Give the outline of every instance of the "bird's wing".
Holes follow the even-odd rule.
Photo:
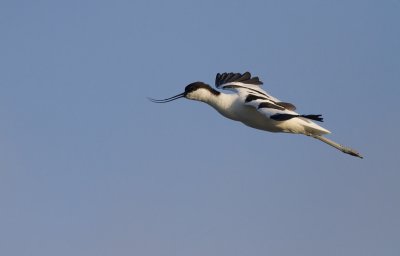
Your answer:
[[[236,92],[241,95],[245,99],[246,103],[253,102],[249,104],[251,105],[257,103],[262,100],[266,104],[271,104],[277,108],[293,111],[297,108],[293,104],[285,102],[283,102],[272,96],[262,89],[261,86],[264,83],[257,77],[252,77],[248,71],[242,74],[238,73],[219,73],[216,75],[215,84],[218,89],[230,90]]]
[[[245,105],[255,108],[259,112],[267,117],[277,121],[283,121],[288,120],[294,117],[298,117],[300,115],[295,112],[293,108],[287,108],[287,104],[292,104],[288,103],[277,102],[269,98],[263,96],[245,92],[241,89],[240,90],[239,95]]]
[[[249,84],[260,88],[263,83],[264,82],[260,81],[258,77],[252,77],[250,73],[246,72],[242,74],[240,73],[223,73],[221,74],[219,73],[216,75],[215,84],[217,88],[221,88],[222,87],[226,84],[233,82],[240,82],[245,84]]]
[[[276,121],[285,121],[297,117],[299,117],[321,122],[324,120],[320,115],[310,114],[312,115],[300,115],[294,111],[295,107],[292,104],[283,102],[277,102],[273,100],[262,95],[256,95],[252,93],[246,92],[245,89],[238,89],[238,94],[240,99],[244,105],[250,106],[254,108],[259,112],[269,118]],[[310,124],[309,120],[307,123]]]

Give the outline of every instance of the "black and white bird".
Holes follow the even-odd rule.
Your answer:
[[[279,132],[308,135],[338,149],[347,154],[361,158],[363,158],[359,153],[352,149],[339,144],[323,136],[331,132],[312,121],[322,122],[323,118],[319,115],[312,114],[306,115],[295,112],[296,108],[293,104],[281,101],[270,95],[261,88],[262,82],[258,77],[252,77],[248,71],[244,73],[217,73],[215,83],[216,88],[235,92],[233,93],[223,93],[202,82],[195,82],[186,86],[184,92],[175,96],[166,99],[158,100],[149,98],[151,101],[157,103],[166,103],[183,97],[189,99],[204,102],[211,106],[226,118],[241,122],[246,125],[253,128],[270,132]]]

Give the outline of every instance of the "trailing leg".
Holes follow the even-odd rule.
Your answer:
[[[329,145],[338,149],[344,153],[351,155],[356,157],[363,158],[358,152],[350,148],[346,147],[331,140],[325,137],[318,135],[308,135],[323,142]]]

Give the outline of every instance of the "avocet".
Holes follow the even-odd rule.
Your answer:
[[[357,151],[339,144],[323,136],[331,132],[312,121],[322,122],[323,118],[319,115],[311,114],[306,115],[295,112],[296,108],[293,104],[281,101],[270,95],[261,88],[262,82],[258,77],[252,77],[248,71],[244,73],[217,73],[215,81],[215,85],[217,89],[233,91],[235,93],[223,93],[202,82],[195,82],[186,86],[184,92],[169,98],[160,100],[150,99],[154,103],[166,103],[183,97],[189,99],[203,102],[211,106],[226,118],[241,122],[246,125],[253,128],[270,132],[278,132],[298,134],[302,134],[319,140],[347,154],[361,158],[363,158]]]

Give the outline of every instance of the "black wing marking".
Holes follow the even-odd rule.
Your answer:
[[[246,103],[257,100],[268,100],[268,98],[264,97],[258,95],[248,94],[245,100],[245,104]]]
[[[321,115],[303,115],[285,114],[274,114],[276,115],[272,115],[270,118],[277,121],[285,121],[291,119],[295,117],[302,117],[313,120],[321,122],[323,122],[323,117],[322,119]]]
[[[258,106],[257,109],[263,108],[267,108],[279,110],[283,111],[286,109],[283,107],[278,105],[271,101],[263,101],[265,102],[261,102]]]
[[[215,84],[218,88],[221,85],[232,82],[240,82],[245,84],[262,85],[263,83],[264,82],[260,81],[258,77],[252,77],[250,72],[246,72],[242,74],[240,73],[223,73],[221,74],[219,73],[216,75]]]
[[[254,101],[261,100],[261,102],[258,108],[271,108],[270,106],[270,105],[274,106],[272,108],[282,110],[286,109],[287,110],[294,111],[297,109],[296,108],[293,104],[285,102],[278,102],[274,101],[267,96],[264,97],[259,95],[250,94],[249,93],[245,99],[245,103],[250,103],[248,102]]]

